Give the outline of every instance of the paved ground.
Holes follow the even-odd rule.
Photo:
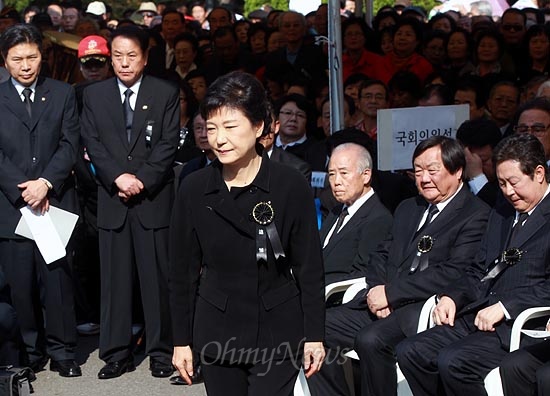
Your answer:
[[[83,377],[73,378],[63,378],[48,369],[37,374],[37,379],[33,384],[36,396],[128,396],[152,396],[156,395],[169,396],[206,396],[204,385],[182,386],[171,385],[167,379],[155,378],[150,375],[148,359],[143,360],[143,356],[136,359],[136,371],[125,374],[119,378],[108,380],[97,380],[97,373],[104,364],[98,359],[98,336],[93,337],[81,337],[79,341],[78,360],[82,365]]]

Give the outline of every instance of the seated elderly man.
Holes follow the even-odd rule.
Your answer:
[[[355,349],[360,357],[362,394],[375,395],[395,395],[397,390],[395,347],[400,341],[416,333],[419,314],[426,299],[439,292],[443,286],[459,278],[462,272],[471,262],[478,249],[488,217],[489,207],[471,193],[463,181],[465,162],[464,149],[461,143],[449,138],[437,136],[421,142],[416,148],[413,155],[413,165],[416,182],[420,195],[403,201],[395,211],[392,230],[369,258],[365,272],[368,289],[358,293],[352,302],[327,310],[325,342],[330,352],[321,371],[309,380],[314,394],[349,395],[341,365],[334,358],[344,348]]]
[[[372,170],[372,159],[369,153],[364,147],[354,143],[345,143],[336,147],[332,152],[328,168],[329,181],[333,196],[340,204],[332,210],[323,224],[320,232],[325,270],[325,280],[327,284],[346,279],[362,276],[368,256],[384,238],[391,228],[392,222],[392,215],[381,202],[371,186]]]
[[[441,297],[434,311],[434,319],[438,326],[401,342],[396,349],[399,365],[415,395],[486,395],[483,378],[508,355],[512,327],[515,319],[524,310],[530,307],[550,305],[550,219],[549,177],[543,146],[534,136],[523,133],[514,135],[502,141],[496,148],[494,158],[498,182],[506,200],[494,208],[490,215],[486,232],[476,258],[466,270],[462,278],[442,289]],[[518,394],[529,394],[523,389]]]

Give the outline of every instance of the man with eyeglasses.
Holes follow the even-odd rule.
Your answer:
[[[550,125],[550,103],[546,98],[540,97],[524,103],[518,111],[518,120],[514,128],[514,133],[528,133],[534,135],[543,145],[547,162],[550,162],[550,135],[549,131]]]
[[[362,82],[359,88],[359,109],[363,114],[362,129],[371,138],[376,139],[377,131],[377,111],[381,109],[387,109],[389,106],[389,94],[386,86],[381,80],[369,80]]]

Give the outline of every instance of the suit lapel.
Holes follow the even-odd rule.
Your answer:
[[[36,126],[41,117],[41,116],[44,111],[49,105],[51,98],[50,91],[45,80],[40,77],[37,83],[34,97],[34,101],[32,105],[32,111],[31,130],[33,130]]]
[[[128,142],[124,118],[124,112],[122,102],[122,97],[118,85],[118,81],[116,77],[112,77],[112,89],[105,89],[105,107],[106,109],[105,114],[111,117],[114,127],[115,132],[121,141],[122,147],[128,148]]]
[[[204,203],[207,208],[212,210],[240,231],[253,238],[255,237],[255,228],[252,223],[243,217],[233,198],[230,194],[221,177],[221,171],[219,162],[215,161],[214,166],[209,167],[210,173],[205,192]]]
[[[144,127],[147,117],[152,105],[152,88],[149,84],[149,79],[144,76],[141,83],[136,101],[136,104],[134,110],[134,114],[131,138],[129,147],[129,151],[133,150],[136,143],[141,136],[145,128]],[[153,133],[157,132],[161,125],[153,125]]]
[[[506,245],[510,237],[515,216],[515,211],[512,206],[508,204],[502,213],[496,212],[500,214],[499,219],[500,222],[494,226],[494,229],[500,230],[500,233],[496,235],[492,235],[496,243],[487,243],[488,248],[486,262],[491,263],[496,259],[500,258],[507,246]]]
[[[521,248],[523,244],[529,240],[538,230],[546,224],[549,213],[550,205],[550,200],[547,195],[543,200],[537,207],[529,217],[522,228],[517,236],[515,244],[517,247]]]
[[[460,191],[439,214],[433,221],[425,227],[421,235],[417,235],[409,246],[404,257],[405,261],[412,253],[416,253],[417,249],[417,242],[420,237],[424,235],[435,235],[434,239],[434,243],[437,243],[437,235],[440,233],[451,224],[453,224],[455,218],[460,215],[460,211],[469,192],[464,184]],[[417,221],[419,222],[422,215],[422,213]],[[425,211],[425,207],[422,212],[423,213]]]
[[[357,230],[355,230],[373,210],[373,206],[375,206],[377,199],[376,194],[367,200],[357,211],[345,225],[341,229],[339,233],[332,235],[329,242],[325,248],[327,251],[327,253],[337,245],[341,239],[345,238],[351,233],[353,233]],[[336,218],[333,222],[331,228],[337,220],[338,216],[342,209],[342,206],[338,206],[338,214],[333,212]],[[322,243],[325,240],[321,240]]]
[[[418,196],[415,201],[417,205],[414,209],[411,214],[408,218],[407,224],[403,226],[404,237],[406,238],[407,242],[402,244],[402,258],[401,263],[403,263],[411,253],[416,252],[416,238],[413,237],[416,232],[421,219],[428,206],[428,204],[422,197]]]
[[[320,231],[320,236],[321,244],[323,244],[328,234],[328,233],[333,226],[337,220],[337,216],[335,212],[337,211],[341,211],[342,206],[340,205],[339,205],[334,208],[331,211],[323,223],[323,225]]]
[[[4,82],[0,87],[3,93],[4,103],[5,107],[11,112],[30,130],[31,128],[31,120],[28,114],[24,104],[18,94],[16,89],[12,83],[10,78],[8,81]]]

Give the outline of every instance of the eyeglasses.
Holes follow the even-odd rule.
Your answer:
[[[518,125],[517,125],[513,128],[515,132],[522,133],[530,133],[536,136],[540,136],[544,135],[550,126],[550,125],[546,126],[543,124],[538,124],[538,123],[530,126],[522,124]]]
[[[509,32],[514,31],[522,31],[524,28],[524,26],[517,24],[516,25],[510,24],[505,24],[507,25],[502,25],[502,29]]]
[[[154,13],[149,13],[145,12],[147,13],[142,13],[143,18],[152,18],[156,16]]]
[[[381,94],[364,94],[366,95],[361,95],[360,98],[368,100],[372,100],[373,99],[378,102],[384,100],[385,100],[385,96]]]
[[[305,113],[299,111],[295,112],[288,110],[282,110],[279,112],[279,116],[284,116],[290,118],[294,116],[299,119],[305,120],[307,117]]]

